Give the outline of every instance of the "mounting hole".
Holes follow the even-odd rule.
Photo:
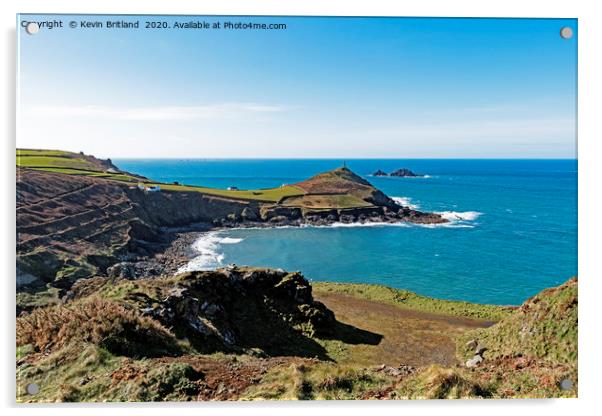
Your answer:
[[[35,383],[30,383],[26,385],[26,390],[29,395],[34,395],[38,393],[39,393],[39,386]]]
[[[35,22],[29,22],[26,26],[25,28],[27,33],[31,35],[34,35],[38,33],[40,28],[39,24]]]
[[[572,28],[568,27],[562,27],[560,31],[560,36],[564,39],[571,39],[573,36],[573,32]]]

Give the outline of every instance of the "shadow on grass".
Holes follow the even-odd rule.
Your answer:
[[[374,345],[378,345],[384,336],[370,331],[361,329],[348,324],[343,323],[339,321],[336,321],[331,333],[321,336],[321,339],[338,340],[346,344],[351,344],[356,345],[361,344]]]
[[[328,354],[327,350],[313,337],[307,335],[283,318],[282,311],[266,308],[264,304],[246,299],[242,299],[235,303],[230,311],[231,320],[227,326],[233,330],[236,338],[236,346],[243,350],[258,349],[268,356],[292,356],[308,358],[314,358],[325,361],[334,361]],[[335,320],[329,332],[317,338],[324,339],[338,340],[347,344],[362,344],[377,345],[383,339],[382,335],[361,329]],[[207,353],[223,350],[225,345],[215,339],[199,338],[190,333],[178,335],[187,335],[193,346],[197,351]]]

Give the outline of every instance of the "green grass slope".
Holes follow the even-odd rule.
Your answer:
[[[16,166],[18,167],[50,172],[82,176],[87,176],[115,180],[123,182],[139,182],[142,178],[125,172],[121,172],[108,160],[103,160],[82,154],[57,150],[23,149],[16,149]]]
[[[463,317],[489,321],[497,321],[510,315],[512,309],[508,307],[480,304],[458,301],[452,301],[437,299],[419,295],[410,291],[392,288],[383,285],[322,282],[312,282],[315,292],[339,293],[374,301],[388,304],[403,308],[432,313]]]
[[[576,367],[577,363],[578,307],[578,279],[573,278],[562,285],[554,288],[547,289],[529,299],[519,308],[509,316],[490,328],[472,331],[463,335],[463,342],[474,338],[488,349],[485,356],[488,360],[506,357],[525,356],[543,360],[553,363],[565,364]],[[463,357],[468,357],[471,351],[463,344],[460,352]]]

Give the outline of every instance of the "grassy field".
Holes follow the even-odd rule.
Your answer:
[[[419,295],[410,291],[392,288],[380,285],[321,282],[312,282],[315,293],[338,293],[392,305],[403,308],[432,313],[490,321],[498,321],[510,315],[512,308],[493,305],[477,304],[466,302],[442,300]]]
[[[54,156],[69,155],[74,153],[58,150],[54,150],[32,149],[16,149],[16,153],[17,157],[22,156]]]
[[[374,206],[373,205],[353,195],[340,194],[342,195],[306,195],[290,197],[286,198],[283,202],[283,205],[294,207],[310,208],[317,209],[347,208],[366,207]]]
[[[59,156],[17,156],[17,165],[22,167],[37,168],[57,168],[80,169],[95,171],[98,171],[97,167],[92,163],[86,160],[82,159]]]
[[[138,182],[140,179],[128,174],[120,173],[107,172],[100,161],[97,162],[93,159],[86,159],[78,154],[55,150],[46,150],[16,149],[16,163],[17,167],[27,168],[35,170],[82,176],[88,176],[109,179],[124,182]]]
[[[56,168],[52,167],[31,167],[30,169],[42,171],[67,174],[72,175],[85,176],[109,179],[114,180],[125,182],[133,182],[137,183],[140,182],[140,178],[120,173],[114,173],[93,171],[84,169],[66,168],[60,167]]]
[[[146,184],[149,186],[160,186],[161,190],[174,191],[200,192],[209,195],[213,195],[236,199],[253,200],[276,203],[285,197],[302,195],[302,190],[294,186],[285,186],[277,188],[253,190],[227,190],[197,186],[166,184],[155,182]]]

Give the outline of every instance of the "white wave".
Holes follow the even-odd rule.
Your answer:
[[[219,244],[237,244],[243,241],[244,240],[243,238],[239,238],[225,237],[219,241]]]
[[[475,211],[460,212],[454,211],[444,211],[440,212],[435,212],[440,215],[445,219],[452,222],[463,221],[473,221],[477,219],[483,213]]]
[[[188,271],[207,270],[211,270],[223,266],[224,254],[220,253],[219,249],[221,244],[237,244],[244,240],[242,238],[222,237],[219,232],[208,232],[199,237],[191,246],[194,251],[199,253],[185,265],[178,269],[179,273]]]
[[[399,197],[395,196],[390,198],[395,201],[398,204],[405,207],[407,206],[408,207],[415,210],[420,208],[420,205],[416,203],[412,203],[412,198],[408,197],[402,197],[404,196]]]

